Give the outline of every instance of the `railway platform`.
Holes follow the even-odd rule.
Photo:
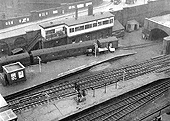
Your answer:
[[[133,90],[148,84],[158,80],[161,79],[166,78],[166,75],[162,74],[164,73],[157,74],[153,73],[151,74],[147,74],[127,81],[123,81],[119,82],[117,88],[116,88],[115,84],[109,85],[106,87],[106,91],[105,92],[105,87],[101,88],[95,90],[95,95],[93,91],[94,90],[88,90],[85,101],[78,104],[77,103],[74,98],[78,97],[76,95],[72,96],[62,99],[51,102],[50,103],[39,106],[37,108],[25,111],[18,114],[18,121],[29,121],[33,120],[38,121],[58,121],[63,119],[64,118],[74,114],[82,111],[95,105],[99,104],[108,100],[112,98],[116,97],[125,93]]]
[[[135,54],[135,51],[129,50],[117,50],[116,52],[112,53],[102,54],[95,57],[96,56],[84,56],[86,55],[81,56],[68,58],[66,59],[53,61],[46,64],[41,63],[43,64],[34,65],[27,67],[26,68],[26,76],[27,80],[23,82],[16,84],[8,86],[3,86],[1,83],[0,87],[0,91],[3,97],[11,96],[18,93],[23,93],[34,88],[34,89],[39,86],[39,87],[46,84],[50,82],[59,80],[64,76],[66,76],[89,68],[102,63],[118,57],[121,57],[129,55]]]

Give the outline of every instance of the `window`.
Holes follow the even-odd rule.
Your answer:
[[[85,29],[92,28],[92,24],[87,24],[86,26],[85,24]]]
[[[79,30],[80,28],[80,30],[84,30],[84,26],[80,26]]]
[[[11,73],[11,80],[16,80],[17,79],[16,74],[17,73]]]
[[[54,10],[53,13],[54,14],[58,13],[58,10]]]
[[[98,26],[101,26],[102,24],[102,22],[98,22]]]
[[[55,33],[55,29],[50,30],[46,31],[46,35],[49,35]]]
[[[18,77],[20,78],[24,77],[24,75],[23,71],[19,71],[21,72],[18,72]]]
[[[72,9],[72,6],[69,6],[69,9]]]
[[[110,19],[110,23],[113,23],[113,19]]]
[[[97,23],[93,23],[93,27],[96,27],[97,25]]]
[[[76,27],[75,29],[75,33],[77,31],[79,31],[79,27]]]
[[[70,28],[70,33],[74,32],[74,28]]]
[[[103,20],[103,25],[110,23],[109,22],[109,20],[105,20],[104,22]]]

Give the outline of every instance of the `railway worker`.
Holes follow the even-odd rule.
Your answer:
[[[86,95],[85,89],[83,90],[82,91],[82,96],[85,97]]]
[[[78,92],[77,99],[78,97],[77,102],[78,105],[80,101],[81,103],[81,98],[82,96],[80,92]]]
[[[77,83],[73,84],[75,85],[75,90],[77,90],[77,92],[80,92],[80,87]]]
[[[74,85],[76,91],[77,88],[77,83],[75,81]]]

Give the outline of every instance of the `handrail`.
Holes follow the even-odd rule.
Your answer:
[[[34,38],[29,42],[27,49],[28,53],[32,48],[32,46],[33,46],[40,40],[38,39],[40,34],[39,31]]]

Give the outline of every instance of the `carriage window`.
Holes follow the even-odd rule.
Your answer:
[[[97,25],[97,23],[93,23],[93,27],[96,27]]]
[[[109,22],[109,20],[105,20],[104,22],[103,20],[103,25],[110,23]]]
[[[113,23],[113,19],[110,19],[110,23]]]

